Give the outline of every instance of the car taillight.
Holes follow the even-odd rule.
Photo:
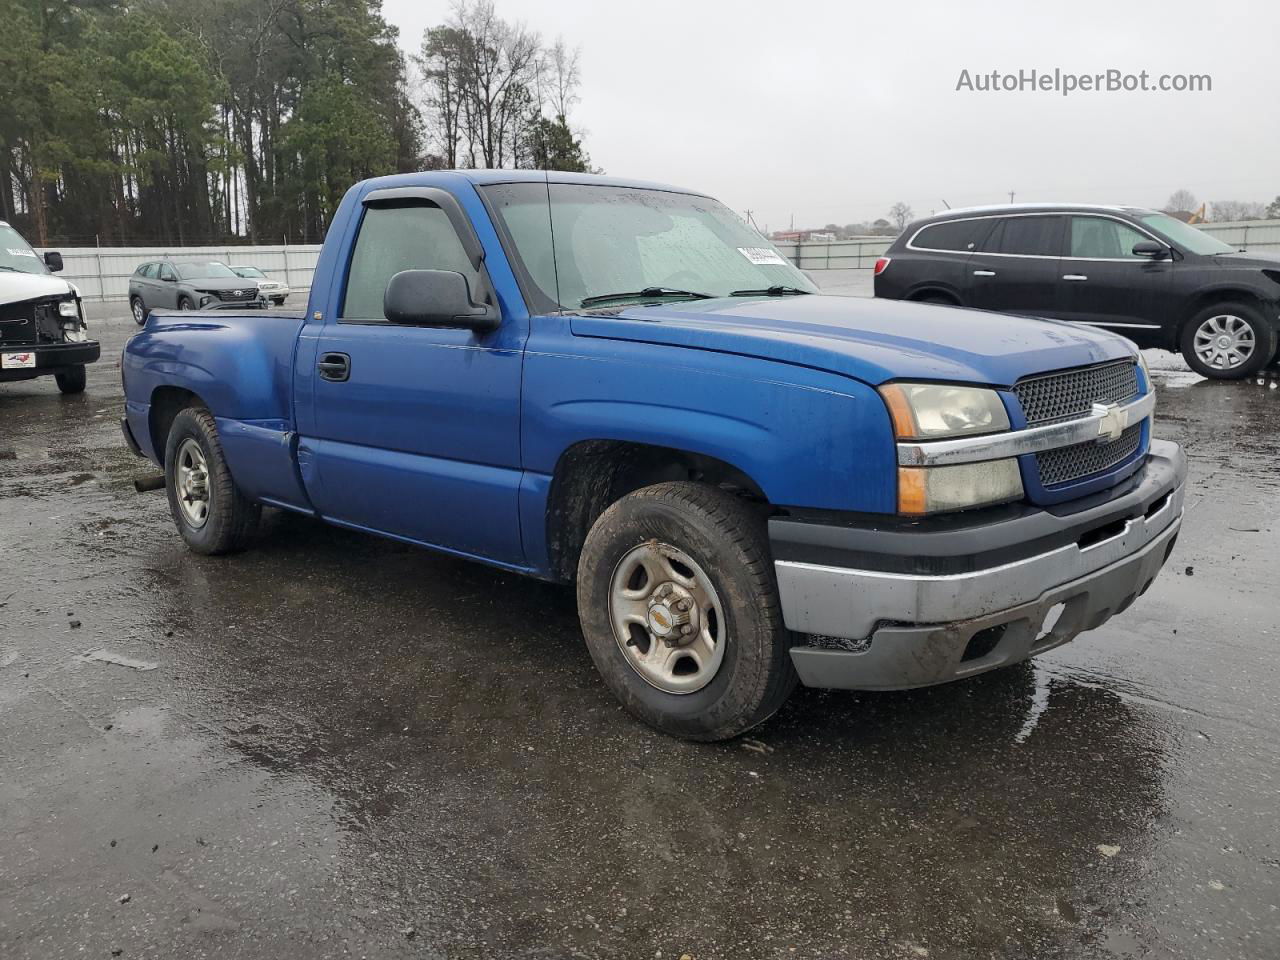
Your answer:
[[[877,259],[874,268],[874,275],[877,276],[884,272],[891,262],[891,258],[887,257],[881,257]]]

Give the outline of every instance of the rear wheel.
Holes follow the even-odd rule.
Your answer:
[[[959,305],[955,298],[942,294],[933,293],[914,298],[916,302],[940,305],[957,306]]]
[[[260,506],[246,498],[236,486],[225,461],[213,416],[204,408],[185,408],[174,419],[166,442],[165,463],[166,492],[172,516],[180,534],[194,552],[210,555],[228,553],[242,548],[251,536],[260,518]]]
[[[1191,368],[1204,376],[1219,379],[1241,379],[1252,375],[1268,364],[1276,353],[1276,331],[1251,305],[1233,302],[1214,305],[1199,312],[1184,325],[1180,340],[1181,352]]]
[[[64,394],[78,394],[85,390],[87,382],[87,375],[85,366],[80,366],[69,367],[55,374],[55,379],[58,389]]]
[[[791,636],[784,625],[763,517],[751,505],[717,488],[688,481],[647,486],[615,502],[597,521],[586,538],[579,565],[577,590],[580,618],[590,654],[609,688],[633,715],[665,733],[694,740],[718,740],[733,737],[764,721],[780,708],[797,681],[790,657]]]

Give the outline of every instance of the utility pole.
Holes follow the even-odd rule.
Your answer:
[[[1011,190],[1009,193],[1009,203],[1012,205],[1014,202],[1015,192]]]

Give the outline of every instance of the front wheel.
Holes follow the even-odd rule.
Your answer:
[[[1276,352],[1276,331],[1254,308],[1242,303],[1223,303],[1201,310],[1185,324],[1181,336],[1181,351],[1188,365],[1203,376],[1218,379],[1243,379],[1256,373],[1269,363]]]
[[[181,311],[192,311],[196,309],[194,302],[189,298],[184,296],[179,298],[178,303],[178,309]]]
[[[140,298],[134,297],[131,301],[131,312],[135,323],[140,326],[145,324],[147,313],[144,303]]]
[[[55,381],[60,392],[64,394],[79,394],[85,390],[87,382],[86,368],[83,364],[78,366],[69,367],[55,374]]]
[[[180,534],[194,552],[209,555],[228,553],[242,548],[252,535],[260,516],[260,506],[246,498],[235,484],[224,457],[213,416],[204,408],[185,408],[175,417],[167,439],[165,455],[166,490],[171,513]]]
[[[690,482],[669,482],[643,488],[620,499],[604,512],[587,535],[578,568],[577,595],[582,627],[592,659],[612,692],[633,715],[663,732],[688,739],[710,741],[731,738],[766,720],[780,708],[798,680],[790,659],[791,636],[784,623],[762,514],[749,504],[717,488]]]

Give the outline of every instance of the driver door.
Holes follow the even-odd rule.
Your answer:
[[[321,328],[312,371],[313,419],[299,447],[308,494],[322,515],[331,521],[509,565],[524,565],[517,503],[521,472],[519,437],[521,369],[528,319],[505,317],[498,329],[486,332],[391,323],[383,311],[383,296],[392,275],[410,269],[449,270],[464,274],[474,295],[490,287],[482,266],[474,268],[446,211],[428,200],[410,198],[366,205],[357,231],[338,311]]]
[[[158,279],[153,285],[153,292],[154,303],[149,303],[148,307],[155,309],[178,309],[178,279],[175,271],[170,263],[160,263],[157,275]]]

